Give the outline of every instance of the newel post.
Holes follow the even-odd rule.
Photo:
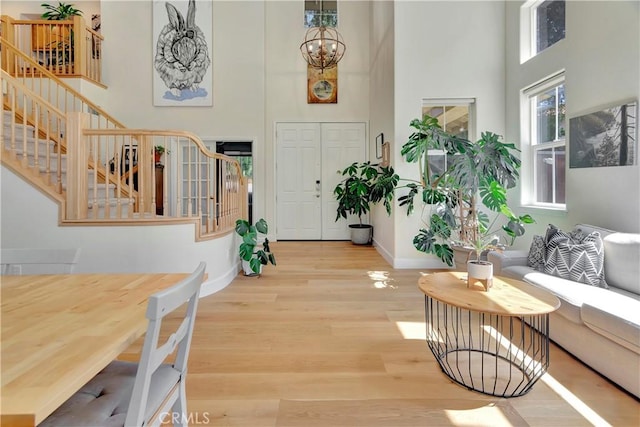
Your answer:
[[[73,74],[75,75],[86,76],[87,62],[87,45],[86,28],[84,20],[81,16],[72,16],[74,37],[73,42]]]
[[[15,44],[15,38],[14,19],[7,15],[2,15],[0,18],[0,34],[8,43]],[[2,68],[10,74],[14,75],[13,71],[14,65],[14,56],[10,52],[8,48],[4,48],[1,53],[0,60],[2,63]]]
[[[82,130],[88,128],[89,120],[89,113],[69,112],[66,117],[66,131],[67,153],[66,192],[67,196],[66,201],[66,219],[70,220],[74,219],[87,219],[88,213],[88,163],[89,151]]]

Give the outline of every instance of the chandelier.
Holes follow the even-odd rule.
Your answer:
[[[307,30],[304,41],[300,46],[300,50],[305,61],[312,67],[321,70],[333,68],[343,57],[346,47],[339,32],[333,27],[328,27],[324,26],[321,16],[321,26],[317,27],[312,27]]]

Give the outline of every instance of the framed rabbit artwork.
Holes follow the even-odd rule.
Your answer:
[[[153,7],[153,88],[154,106],[212,106],[213,79],[212,74],[212,0],[179,0],[159,1],[153,0]]]

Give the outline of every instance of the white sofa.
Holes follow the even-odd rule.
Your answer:
[[[547,290],[557,296],[561,302],[560,308],[550,315],[550,336],[553,341],[595,370],[635,396],[640,397],[640,234],[621,233],[588,225],[581,224],[575,227],[586,233],[598,231],[603,239],[604,253],[604,275],[609,288],[591,286],[543,273],[527,266],[528,251],[491,252],[487,257],[494,265],[494,275],[520,279]]]

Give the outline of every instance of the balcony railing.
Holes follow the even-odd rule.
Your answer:
[[[39,20],[18,20],[2,14],[1,19],[1,36],[58,77],[80,77],[101,84],[102,56],[102,48],[103,36],[87,26],[81,16],[74,16],[73,19],[61,21]],[[4,64],[3,68],[7,70],[13,75],[18,76],[24,74],[28,75],[33,72],[27,63],[19,61]]]

